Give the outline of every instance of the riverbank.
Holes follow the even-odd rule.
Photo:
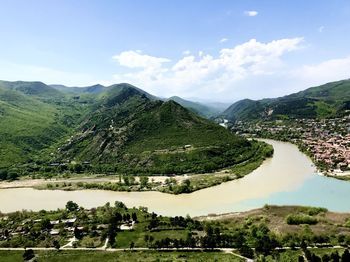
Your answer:
[[[33,188],[41,190],[61,190],[70,191],[86,189],[93,189],[125,192],[155,191],[172,194],[191,193],[202,189],[211,187],[226,182],[241,178],[250,173],[261,165],[265,159],[272,156],[273,152],[272,146],[268,145],[264,150],[264,155],[258,150],[255,155],[249,160],[231,167],[213,173],[197,174],[190,174],[171,176],[143,176],[121,175],[91,175],[87,176],[81,175],[69,177],[61,177],[46,179],[39,179],[23,178],[13,181],[4,181],[0,182],[0,189],[21,188]]]
[[[274,155],[263,162],[260,167],[242,178],[234,180],[187,194],[167,194],[155,191],[127,192],[120,192],[104,190],[76,190],[72,191],[54,190],[37,190],[30,188],[20,188],[0,189],[0,197],[1,201],[0,212],[10,212],[24,209],[35,210],[53,210],[63,207],[67,201],[72,200],[86,208],[90,208],[102,205],[107,202],[122,201],[129,206],[146,206],[150,210],[162,215],[188,215],[195,216],[213,213],[224,213],[232,211],[243,211],[262,206],[266,203],[275,204],[324,205],[331,210],[333,206],[338,211],[349,211],[348,206],[342,200],[350,194],[346,183],[336,183],[332,180],[315,175],[315,170],[309,158],[300,152],[296,146],[291,144],[272,140],[263,140],[267,143],[272,145],[274,149]],[[310,187],[303,192],[297,191],[301,187],[311,180]],[[320,193],[314,191],[319,188]],[[119,180],[118,176],[112,179]]]

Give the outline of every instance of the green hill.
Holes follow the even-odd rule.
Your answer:
[[[208,106],[202,104],[197,102],[193,102],[188,100],[186,100],[177,96],[173,96],[168,99],[176,102],[182,106],[204,117],[209,118],[221,112],[216,108]]]
[[[23,94],[34,97],[44,99],[60,99],[64,97],[64,94],[57,90],[41,82],[31,82],[17,81],[13,82],[5,81],[0,81],[0,87],[6,90],[10,90],[17,91]]]
[[[301,118],[324,118],[342,116],[346,114],[350,108],[350,80],[341,80],[343,81],[332,82],[321,86],[313,87],[297,93],[274,99],[266,99],[255,101],[247,99],[236,102],[223,112],[222,116],[233,121],[238,120],[276,119]]]
[[[90,172],[114,172],[167,174],[171,173],[206,172],[220,169],[264,156],[266,147],[261,143],[237,137],[224,128],[200,116],[171,100],[164,102],[140,89],[128,84],[116,84],[94,92],[102,86],[86,87],[87,94],[69,92],[62,86],[53,88],[40,82],[8,82],[2,81],[0,87],[0,168],[7,168],[30,172],[36,171],[51,172],[61,172],[78,163],[84,164]]]
[[[227,130],[208,120],[202,118],[173,101],[164,102],[159,100],[152,100],[143,93],[129,85],[118,85],[108,91],[89,114],[80,126],[76,135],[55,154],[54,161],[59,162],[73,161],[80,162],[87,162],[106,170],[133,173],[169,173],[205,172],[219,169],[236,164],[255,157],[258,150],[262,149],[260,143],[247,141],[232,134]]]
[[[46,103],[34,98],[13,90],[7,90],[0,87],[0,167],[9,166],[33,159],[34,154],[56,142],[68,133],[75,119],[75,113],[72,113],[68,106],[62,110],[62,106]]]

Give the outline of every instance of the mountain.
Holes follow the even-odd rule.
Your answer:
[[[31,82],[17,81],[13,82],[5,81],[0,81],[0,87],[6,90],[10,90],[17,91],[21,93],[26,95],[44,99],[56,99],[63,98],[64,94],[50,86],[47,85],[41,82]]]
[[[209,118],[220,113],[220,112],[221,111],[214,107],[205,105],[197,102],[193,102],[188,100],[186,100],[177,96],[174,96],[169,98],[166,100],[171,100],[176,102],[182,106],[204,117]]]
[[[81,94],[85,93],[92,94],[98,94],[104,92],[106,88],[102,85],[98,84],[95,85],[83,87],[69,87],[62,85],[49,85],[53,88],[59,91],[70,94]]]
[[[303,91],[282,97],[271,99],[264,99],[256,101],[247,99],[241,100],[233,104],[221,114],[223,117],[232,121],[241,120],[275,119],[302,118],[323,118],[341,116],[345,115],[350,109],[350,80],[341,80],[343,81],[332,82],[319,86],[310,88]]]
[[[50,172],[56,165],[63,168],[78,163],[88,163],[89,172],[117,172],[133,174],[144,173],[163,174],[199,172],[208,172],[231,166],[263,155],[264,147],[261,143],[244,139],[232,134],[226,129],[210,121],[183,107],[173,100],[162,101],[142,90],[129,84],[118,84],[107,87],[95,86],[82,88],[87,93],[68,92],[64,86],[49,86],[40,82],[8,82],[2,81],[0,85],[0,168],[15,169],[17,173],[45,172]]]
[[[100,96],[102,97],[109,94],[111,89],[115,91],[126,86],[128,86],[139,91],[140,93],[144,94],[151,99],[158,99],[157,97],[150,94],[141,89],[138,88],[132,85],[126,83],[122,83],[120,84],[116,84],[109,86],[105,86],[98,84],[90,86],[82,87],[69,87],[62,85],[49,85],[53,88],[67,94],[73,94],[80,95],[87,94]]]
[[[45,85],[39,82],[32,82],[28,83],[18,82],[13,83],[5,82],[1,82],[0,87],[0,167],[11,166],[19,163],[33,160],[37,156],[38,152],[54,144],[67,135],[71,130],[85,109],[77,102],[65,99],[63,95],[52,90]]]
[[[65,144],[61,146],[57,152],[53,152],[54,158],[50,161],[61,162],[73,161],[78,162],[87,162],[100,169],[131,173],[179,173],[212,171],[244,161],[255,156],[258,144],[233,135],[227,130],[214,123],[199,116],[171,100],[167,101],[153,100],[144,93],[130,85],[122,84],[110,88],[107,92],[77,129],[77,133]]]

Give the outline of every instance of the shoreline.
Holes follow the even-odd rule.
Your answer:
[[[187,174],[171,176],[167,175],[141,176],[132,176],[135,182],[128,185],[121,182],[126,177],[132,177],[129,175],[124,176],[120,175],[80,175],[76,177],[73,176],[68,178],[60,177],[55,177],[48,179],[40,178],[36,179],[28,178],[23,178],[13,181],[0,181],[0,189],[29,188],[40,190],[55,190],[72,191],[89,189],[115,191],[116,192],[149,192],[151,191],[177,195],[180,194],[189,194],[207,188],[213,187],[223,183],[239,179],[248,175],[258,168],[267,160],[273,158],[273,153],[270,157],[264,156],[245,162],[211,173],[193,174]],[[141,177],[147,177],[147,181],[146,186],[141,186]],[[186,188],[184,186],[188,184]]]

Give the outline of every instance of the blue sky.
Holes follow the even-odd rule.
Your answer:
[[[247,97],[255,99],[280,96],[326,82],[349,78],[350,72],[350,1],[263,1],[183,0],[163,1],[159,0],[135,1],[67,1],[1,0],[0,5],[0,26],[1,30],[0,53],[0,79],[9,80],[39,80],[49,84],[64,84],[74,86],[81,86],[99,83],[107,85],[120,82],[128,82],[156,95],[161,96],[179,95],[183,97],[228,102]]]

